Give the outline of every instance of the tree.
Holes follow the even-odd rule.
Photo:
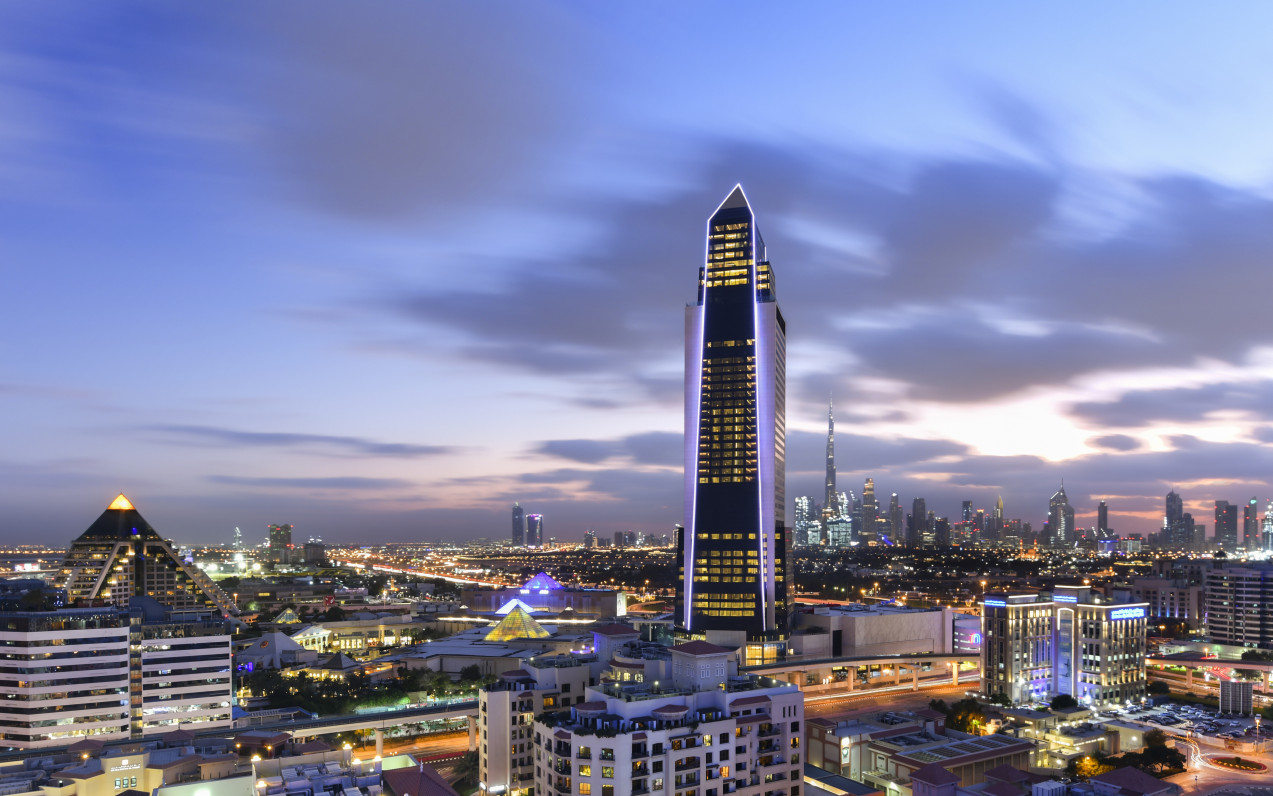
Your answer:
[[[324,621],[343,621],[347,619],[347,614],[344,609],[337,605],[333,605],[326,612],[324,616]]]
[[[1093,777],[1113,770],[1114,766],[1101,757],[1088,755],[1071,761],[1067,767],[1067,773],[1072,777],[1083,780],[1088,780]]]
[[[1165,747],[1168,742],[1168,736],[1162,729],[1154,728],[1145,732],[1142,737],[1146,747]]]
[[[462,786],[476,785],[476,779],[479,773],[479,760],[477,751],[468,751],[463,756],[454,766],[453,771],[458,778],[455,784],[457,790],[463,790]]]
[[[951,705],[947,718],[946,727],[961,732],[979,735],[988,720],[980,704],[976,700],[968,698],[958,701]]]
[[[478,664],[472,664],[461,669],[459,674],[461,682],[466,683],[479,682],[482,678],[481,670]]]
[[[1170,692],[1170,686],[1165,682],[1156,680],[1149,683],[1147,688],[1147,692],[1152,695],[1168,695]]]
[[[1071,695],[1062,693],[1054,696],[1050,702],[1050,706],[1052,710],[1062,710],[1077,707],[1078,703]]]
[[[1241,660],[1246,661],[1257,661],[1264,662],[1273,661],[1273,651],[1257,649],[1248,649],[1242,653]]]

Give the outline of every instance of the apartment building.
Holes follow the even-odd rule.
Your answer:
[[[799,796],[801,787],[803,698],[796,686],[771,679],[737,674],[736,651],[699,641],[660,650],[628,644],[619,663],[637,662],[641,667],[639,680],[628,666],[611,666],[599,685],[587,688],[587,700],[566,710],[540,715],[533,724],[534,789],[537,796],[614,796],[618,794],[665,796]]]
[[[111,607],[0,613],[0,644],[6,652],[0,659],[0,747],[31,749],[64,745],[85,737],[100,740],[128,739],[196,724],[202,729],[232,725],[231,641],[223,620],[167,612],[148,598],[136,598],[132,611],[121,611]]]

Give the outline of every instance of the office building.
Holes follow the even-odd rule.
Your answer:
[[[930,533],[928,521],[929,517],[925,498],[917,497],[912,500],[912,509],[907,527],[906,547],[921,547]]]
[[[748,662],[779,657],[792,608],[788,591],[792,576],[789,536],[785,529],[785,322],[776,302],[773,275],[755,218],[740,185],[735,187],[708,220],[706,261],[699,271],[697,304],[686,307],[685,392],[685,528],[676,605],[676,620],[685,631],[734,648],[749,646]]]
[[[1096,528],[1100,538],[1105,538],[1109,531],[1108,516],[1108,507],[1106,501],[1102,500],[1098,502],[1097,515],[1097,524]]]
[[[585,532],[583,541],[585,549],[594,549],[597,547],[598,537],[595,531],[590,529]]]
[[[1048,528],[1051,539],[1051,544],[1056,547],[1071,547],[1076,540],[1074,510],[1070,505],[1062,482],[1060,487],[1049,500],[1049,513]]]
[[[538,514],[528,514],[524,516],[526,520],[525,546],[530,547],[542,547],[544,539],[544,523],[542,515]]]
[[[1233,552],[1238,548],[1237,515],[1237,507],[1224,500],[1216,500],[1214,506],[1214,545],[1227,552]]]
[[[541,714],[534,723],[535,756],[534,781],[535,794],[578,794],[582,796],[622,796],[647,793],[668,796],[710,792],[770,796],[795,796],[803,778],[803,697],[795,685],[756,676],[739,676],[733,650],[696,640],[664,650],[627,646],[610,657],[613,662],[600,685],[587,688],[587,700],[555,713]]]
[[[72,543],[62,563],[57,579],[59,586],[66,589],[68,604],[87,604],[99,601],[125,609],[133,597],[145,595],[174,610],[196,610],[211,609],[224,615],[237,614],[238,608],[203,571],[178,556],[169,542],[161,538],[122,493],[108,507],[91,526]]]
[[[517,547],[525,546],[525,534],[526,528],[524,511],[516,501],[512,509],[511,523],[512,521],[511,540],[513,545]]]
[[[1206,635],[1214,641],[1230,645],[1273,648],[1273,563],[1233,563],[1206,570],[1204,584],[1204,601],[1206,613]]]
[[[66,745],[82,737],[103,740],[136,738],[196,724],[199,729],[231,726],[233,693],[231,681],[231,641],[225,621],[218,616],[171,613],[150,598],[138,597],[131,611],[107,607],[77,608],[43,612],[13,612],[0,614],[0,641],[9,652],[0,663],[0,672],[7,675],[6,697],[0,704],[0,746],[28,749]]]
[[[1111,600],[1095,593],[1087,586],[1059,586],[1052,594],[1012,593],[988,594],[982,602],[982,692],[988,696],[1003,695],[1015,704],[1045,701],[1058,694],[1068,694],[1086,706],[1134,701],[1144,695],[1147,618],[1147,603],[1130,601],[1130,595]]]

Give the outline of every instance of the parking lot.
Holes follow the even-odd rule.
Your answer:
[[[1139,722],[1158,727],[1171,734],[1192,737],[1202,736],[1217,741],[1231,740],[1248,742],[1256,740],[1257,727],[1254,718],[1221,714],[1216,709],[1201,705],[1187,704],[1169,704],[1099,712],[1096,716],[1103,719],[1116,719]],[[1259,739],[1267,738],[1268,727],[1260,726]]]

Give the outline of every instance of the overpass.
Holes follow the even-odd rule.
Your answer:
[[[864,674],[867,678],[878,677],[883,683],[896,687],[901,685],[904,675],[910,679],[912,690],[919,690],[922,685],[948,684],[957,685],[960,681],[961,669],[980,667],[980,654],[913,653],[887,655],[853,656],[813,659],[791,658],[784,661],[739,668],[741,673],[754,674],[783,679],[798,685],[801,690],[811,694],[834,690],[851,693],[857,690],[871,690],[872,686],[862,686],[856,682],[859,675]],[[851,670],[850,674],[842,679],[836,676],[837,670]],[[932,675],[933,671],[940,672],[940,679]],[[921,677],[926,671],[928,674],[921,685]],[[847,687],[839,689],[841,681]],[[811,676],[814,682],[808,683]]]
[[[1192,692],[1195,687],[1194,678],[1201,674],[1203,682],[1200,686],[1205,690],[1211,690],[1206,673],[1213,673],[1211,679],[1216,680],[1223,679],[1222,670],[1238,670],[1256,672],[1260,675],[1255,681],[1255,688],[1268,694],[1273,691],[1273,661],[1245,661],[1238,659],[1223,659],[1212,657],[1206,657],[1201,653],[1189,652],[1166,655],[1151,655],[1146,657],[1147,675],[1155,675],[1152,679],[1164,679],[1179,685],[1179,679],[1169,674],[1169,670],[1178,667],[1184,670],[1184,685],[1187,691]]]

